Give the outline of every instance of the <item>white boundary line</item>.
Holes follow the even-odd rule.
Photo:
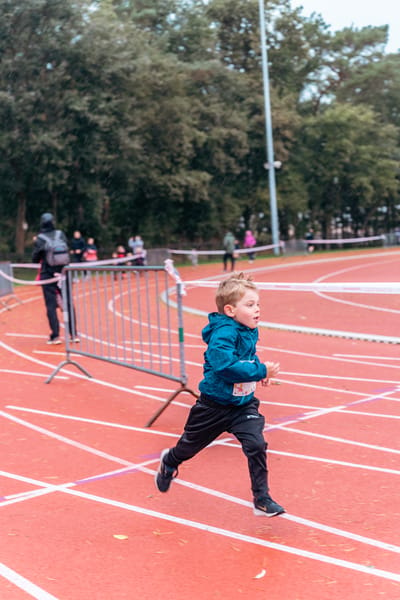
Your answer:
[[[0,576],[6,579],[14,585],[20,589],[24,591],[32,597],[38,600],[58,600],[56,597],[47,592],[13,570],[2,563],[0,563]]]
[[[67,484],[60,486],[50,486],[41,482],[36,482],[47,490],[58,491],[71,495],[87,499],[114,507],[137,513],[158,519],[167,521],[236,540],[268,548],[290,554],[333,565],[390,580],[400,582],[400,574],[336,558],[283,544],[267,541],[260,538],[213,526],[209,524],[167,514],[123,502],[113,500],[96,495],[71,489]],[[378,542],[362,536],[355,536],[351,535],[351,539],[365,543],[371,541],[372,545],[396,552],[400,552],[400,547]],[[336,535],[342,535],[341,531],[334,528],[329,528],[329,533]],[[297,523],[309,525],[309,521],[301,519]],[[148,472],[145,467],[139,469]],[[150,471],[152,475],[155,471]],[[198,490],[200,486],[195,486]]]
[[[71,483],[56,486],[27,478],[17,478],[38,485],[46,489],[39,492],[54,491],[59,491],[138,513],[198,529],[226,537],[262,546],[349,569],[400,582],[400,575],[398,574],[335,558],[282,544],[278,544],[217,527],[183,518],[162,513],[141,507],[70,489]],[[387,550],[399,553],[400,548],[397,546],[355,534],[344,532],[336,528],[328,527],[316,523],[318,529]],[[84,445],[22,420],[13,417],[1,411],[0,414],[34,430],[99,456],[99,451],[89,446]],[[251,506],[250,503],[216,491],[181,480],[175,480],[180,484],[201,491],[205,492],[223,499],[227,499],[246,506]],[[132,469],[136,469],[154,475],[154,471],[148,469],[143,465],[135,464],[113,456],[109,455],[109,460],[115,461]],[[289,520],[312,527],[314,522],[292,516]],[[17,500],[29,499],[29,493],[22,497]],[[37,495],[40,490],[34,490],[31,494]],[[101,452],[100,455],[105,458],[106,454]],[[2,476],[8,476],[3,471]],[[280,515],[284,517],[288,515]]]
[[[174,434],[158,430],[128,425],[112,422],[56,413],[34,409],[9,405],[5,409],[51,417],[57,419],[61,419],[97,425],[142,433],[150,434],[178,439],[180,434]],[[329,464],[336,464],[342,466],[367,470],[396,475],[400,475],[400,470],[386,468],[339,460],[328,458],[324,458],[296,453],[277,450],[268,449],[268,453],[272,454],[285,456]],[[209,445],[224,445],[236,448],[240,448],[239,444],[231,441],[229,437],[228,439],[219,439]]]

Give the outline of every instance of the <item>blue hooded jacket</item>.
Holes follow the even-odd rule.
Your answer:
[[[253,398],[256,382],[266,378],[267,372],[265,364],[261,363],[256,354],[256,344],[258,340],[258,328],[252,329],[223,314],[214,312],[209,314],[209,322],[202,332],[202,337],[208,347],[204,354],[205,360],[203,370],[204,377],[198,386],[201,392],[211,397],[217,402],[224,405],[245,405]]]

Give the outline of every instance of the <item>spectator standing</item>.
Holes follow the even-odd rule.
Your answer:
[[[122,245],[118,245],[115,251],[112,255],[112,258],[124,258],[127,256],[127,252],[124,246]]]
[[[235,263],[235,249],[236,241],[234,236],[232,232],[228,231],[225,235],[223,241],[224,252],[223,259],[223,268],[225,273],[227,271],[228,263],[230,261],[231,271],[234,271]]]
[[[119,244],[114,252],[113,251],[112,258],[118,259],[128,257],[128,254],[125,248],[121,243],[120,246]],[[126,272],[122,270],[121,277],[124,278]],[[117,272],[115,272],[114,275],[114,279],[118,278],[117,277]],[[129,255],[130,257],[130,252]],[[123,263],[126,264],[128,263]]]
[[[245,239],[244,237],[243,247],[249,249],[253,248],[256,244],[256,239],[253,234],[251,230],[247,230],[245,233]],[[254,251],[249,251],[248,254],[248,258],[250,263],[254,262],[255,255]]]
[[[75,230],[73,234],[73,238],[70,245],[71,262],[76,263],[81,263],[84,259],[84,254],[86,247],[85,241],[81,234],[80,230]]]
[[[128,245],[131,250],[132,254],[140,254],[144,247],[144,243],[140,235],[136,235],[129,238],[128,243]]]
[[[198,253],[196,249],[194,248],[193,248],[190,253],[189,256],[191,262],[193,266],[198,266]]]
[[[54,240],[57,234],[61,242],[67,244],[67,239],[64,233],[55,229],[54,218],[51,213],[45,213],[41,215],[40,224],[40,231],[34,240],[34,245],[32,255],[32,262],[36,263],[40,263],[39,277],[39,281],[52,280],[51,283],[43,284],[42,288],[48,322],[50,327],[50,335],[47,344],[60,344],[60,328],[57,311],[61,291],[60,284],[61,281],[60,276],[62,270],[65,265],[49,265],[46,248],[47,244],[46,238]],[[79,342],[76,331],[75,313],[71,304],[71,296],[69,292],[69,282],[67,277],[66,281],[67,297],[67,307],[69,315],[69,324],[71,341]],[[58,281],[53,280],[58,276]]]
[[[98,256],[97,247],[95,243],[95,241],[93,237],[89,237],[86,244],[85,250],[83,256],[83,260],[86,262],[94,262],[98,260]],[[89,271],[85,271],[84,274],[86,279],[90,277],[91,272]]]
[[[84,260],[88,262],[98,261],[98,251],[93,237],[89,237],[86,244],[86,248],[84,252]]]
[[[312,253],[313,252],[315,247],[313,243],[312,244],[312,240],[314,240],[314,232],[313,228],[310,228],[307,233],[305,237],[305,238],[307,242],[307,249],[308,253]]]
[[[144,266],[146,263],[146,251],[144,248],[144,243],[141,236],[135,236],[135,238],[131,246],[133,257],[132,265],[136,266]]]

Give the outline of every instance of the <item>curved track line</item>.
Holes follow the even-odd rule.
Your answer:
[[[148,433],[160,436],[178,439],[180,435],[159,430],[144,428],[112,422],[56,413],[23,407],[19,407],[10,405],[5,408],[22,412],[35,414],[52,417],[52,418],[68,420],[130,431],[135,431],[141,433]],[[355,468],[396,475],[400,475],[400,470],[374,466],[328,458],[324,458],[296,453],[269,449],[267,453],[298,458],[302,460],[307,460]],[[218,439],[209,446],[220,445],[224,445],[240,449],[239,444],[229,439]]]
[[[400,310],[394,309],[384,308],[343,299],[336,298],[331,296],[324,292],[318,292],[317,290],[316,295],[330,301],[347,305],[366,309],[373,310],[380,312],[387,312],[396,314],[400,314]],[[368,263],[365,265],[358,265],[339,270],[322,276],[316,279],[315,282],[317,283],[325,281],[331,277],[332,277],[355,270],[359,269],[360,267],[364,268],[372,265],[379,264],[375,262],[376,263]]]
[[[103,497],[70,489],[66,489],[64,493],[88,499],[148,516],[171,522],[236,540],[268,548],[290,554],[333,565],[347,569],[393,581],[400,582],[400,574],[387,571],[331,557],[302,549],[264,540],[236,532],[180,517],[177,517],[156,511],[128,504],[123,502],[113,501]]]
[[[67,437],[58,435],[51,431],[3,412],[0,412],[3,416],[31,429],[38,432],[78,448],[89,453],[94,454],[126,466],[129,470],[134,469],[150,474],[154,477],[155,471],[149,469],[144,465],[154,462],[158,462],[159,459],[145,462],[147,463],[136,464],[105,453],[100,454],[98,450],[86,445],[83,445]],[[291,515],[289,519],[312,528],[323,530],[344,537],[360,541],[367,544],[388,550],[400,553],[400,548],[397,546],[341,530],[299,517]],[[253,505],[247,501],[239,499],[235,497],[201,485],[191,483],[181,479],[177,479],[176,483],[183,486],[245,506],[251,507]],[[57,485],[39,482],[30,478],[15,476],[15,477],[28,482],[43,486],[50,491],[64,491],[64,488],[74,486],[72,482],[65,484]],[[29,499],[29,494],[38,495],[39,491],[31,491],[15,499],[15,501],[20,501],[24,499]],[[239,448],[239,444],[234,444],[228,440],[216,443],[230,446],[235,448]],[[81,420],[87,422],[90,420],[66,416],[65,419]],[[134,429],[130,426],[121,426],[125,429]],[[331,462],[324,459],[317,459],[322,462]],[[32,408],[29,412],[40,413]],[[282,518],[289,518],[286,513]],[[3,505],[12,502],[7,500]],[[147,433],[150,431],[141,429]],[[94,479],[89,477],[87,480]]]
[[[291,554],[330,564],[395,581],[400,581],[400,575],[387,571],[331,557],[291,546],[266,541],[256,537],[241,534],[241,533],[216,527],[208,524],[170,515],[123,502],[113,500],[96,495],[72,489],[70,484],[64,484],[56,486],[29,478],[29,482],[44,487],[43,493],[56,491],[88,499],[115,507],[190,527],[248,543],[258,545]],[[400,552],[400,548],[394,545],[381,542],[366,537],[348,533],[344,535],[342,531],[336,528],[316,524],[318,529],[343,537],[348,537],[353,540],[376,547],[398,553]],[[309,527],[315,526],[312,521],[287,515],[281,515],[281,517]],[[245,506],[251,506],[250,503],[222,494],[214,493],[219,496]],[[186,483],[189,487],[209,493],[215,491],[204,487]],[[154,475],[154,471],[138,466],[139,470]],[[177,480],[181,484],[185,485],[185,481]]]
[[[261,321],[258,326],[262,327],[293,332],[321,335],[331,337],[338,337],[348,339],[356,339],[364,341],[369,341],[394,344],[400,344],[400,337],[394,336],[385,336],[367,333],[362,333],[313,327],[309,327],[298,325],[291,325],[280,323]],[[385,255],[375,253],[367,255],[346,256],[331,258],[320,259],[312,261],[305,261],[287,264],[268,266],[244,270],[247,273],[263,273],[275,270],[294,268],[307,267],[314,264],[323,264],[335,262],[342,262],[346,260],[353,260],[368,259],[376,257],[399,256],[398,252],[394,251],[383,254]],[[188,307],[184,305],[183,310],[188,313],[206,317],[209,312]],[[204,278],[204,281],[220,280],[223,277],[219,274],[217,275]],[[349,270],[355,268],[360,268],[360,264],[354,267],[348,267]],[[325,299],[333,300],[329,295]],[[323,294],[322,292],[314,292],[318,295]],[[393,310],[397,315],[400,311]],[[171,301],[171,305],[177,305]],[[370,307],[376,310],[378,307]],[[388,309],[391,313],[393,309]],[[365,305],[359,305],[365,308]]]

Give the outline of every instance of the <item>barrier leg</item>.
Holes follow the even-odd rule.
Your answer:
[[[197,399],[198,395],[192,389],[185,387],[187,386],[182,385],[181,388],[172,393],[167,399],[166,401],[156,412],[146,424],[145,427],[150,427],[169,405],[181,392],[185,392],[189,393]]]
[[[9,302],[12,300],[21,304],[23,303],[21,299],[20,299],[14,294],[11,295],[4,300],[1,300],[1,305],[8,310],[12,310],[10,309],[13,307],[9,306]]]
[[[51,374],[45,382],[46,383],[50,383],[52,380],[63,367],[69,364],[74,366],[76,367],[89,378],[91,378],[92,377],[88,371],[78,363],[72,360],[68,359],[63,361],[62,361]]]

